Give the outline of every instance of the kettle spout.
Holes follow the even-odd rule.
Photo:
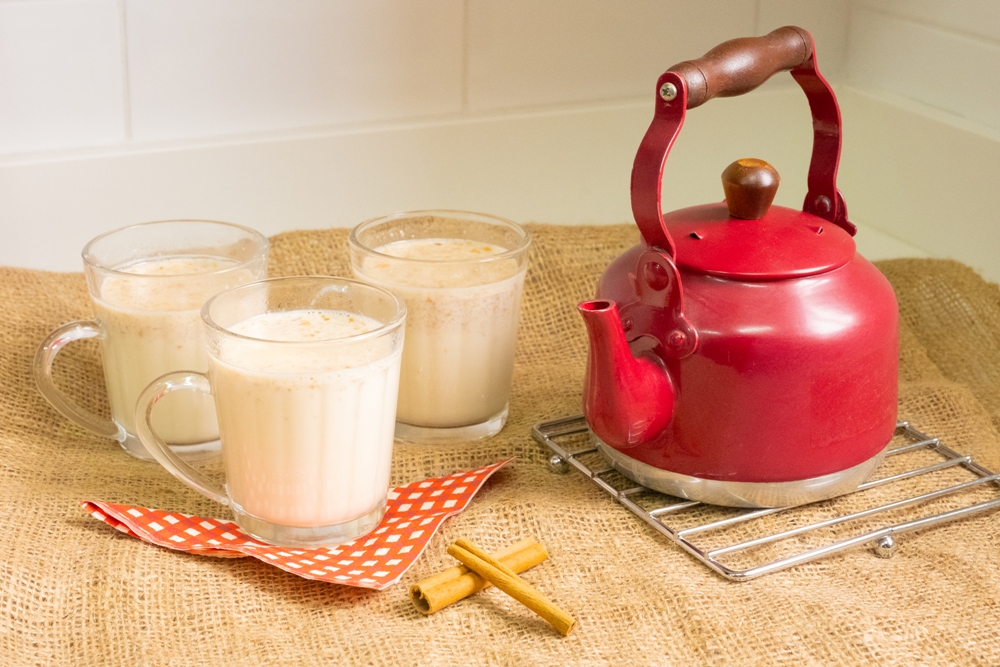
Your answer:
[[[652,440],[666,429],[672,419],[676,397],[669,375],[664,367],[651,355],[634,356],[629,347],[615,302],[607,300],[595,300],[581,303],[578,308],[588,329],[590,348],[584,386],[583,408],[588,423],[596,435],[607,444],[617,449],[628,449]]]

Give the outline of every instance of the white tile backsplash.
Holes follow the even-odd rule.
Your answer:
[[[858,6],[851,14],[849,80],[853,84],[869,90],[893,93],[996,129],[1000,129],[1000,45]]]
[[[752,0],[659,0],[619,0],[613,3],[602,0],[468,0],[468,100],[470,109],[483,110],[604,100],[627,97],[653,96],[657,77],[674,63],[699,56],[723,40],[753,34],[756,3]]]
[[[121,31],[117,2],[113,0],[57,0],[53,1],[0,1],[0,154],[77,147],[121,142],[125,139]]]
[[[420,118],[451,122],[467,114],[642,98],[651,94],[652,81],[671,63],[697,56],[724,39],[765,32],[784,24],[798,24],[814,33],[822,71],[831,79],[906,96],[993,127],[999,124],[1000,79],[992,74],[1000,69],[1000,0],[852,0],[456,0],[2,0],[0,14],[0,154],[98,145],[196,139]],[[788,77],[776,77],[772,85],[789,85]]]
[[[140,220],[175,216],[232,218],[270,231],[347,224],[397,208],[453,206],[486,210],[524,220],[585,223],[629,220],[628,175],[635,149],[648,123],[655,79],[673,63],[697,57],[720,42],[794,23],[814,33],[821,71],[850,94],[844,106],[846,143],[841,181],[856,218],[900,241],[885,252],[912,252],[914,248],[947,254],[985,270],[997,252],[988,181],[996,177],[1000,138],[1000,0],[383,0],[0,0],[0,233],[0,263],[77,270],[79,247],[93,233]],[[732,158],[752,155],[775,162],[785,181],[777,199],[795,207],[801,202],[811,137],[806,101],[784,74],[759,93],[708,105],[692,115],[665,168],[669,209],[719,198],[718,172]],[[950,164],[945,186],[926,164]],[[939,222],[957,209],[963,214],[944,232]]]
[[[1000,42],[1000,2],[992,0],[863,0],[859,3],[874,10],[935,25],[939,27],[982,37],[989,40]]]
[[[126,0],[133,137],[139,141],[211,136],[454,113],[461,110],[463,1],[459,0],[183,0]]]

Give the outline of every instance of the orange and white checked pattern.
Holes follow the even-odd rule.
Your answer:
[[[508,463],[509,459],[479,469],[426,480],[391,489],[388,494],[386,513],[376,529],[358,540],[331,547],[304,549],[272,546],[251,538],[233,522],[153,509],[95,501],[84,501],[81,506],[96,518],[133,537],[171,549],[210,556],[234,558],[250,556],[302,577],[332,583],[382,590],[397,582],[415,561],[443,521],[466,507],[485,481],[497,470]]]

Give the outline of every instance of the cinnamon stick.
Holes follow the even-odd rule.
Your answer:
[[[411,600],[416,608],[424,614],[431,614],[492,584],[463,565],[458,565],[447,569],[412,586],[409,591]],[[520,573],[546,560],[548,555],[545,547],[530,536],[494,553],[493,557],[498,560],[514,572]]]
[[[571,632],[577,621],[560,609],[511,570],[467,540],[460,539],[448,548],[448,553],[498,588],[526,606],[548,622],[565,636]]]

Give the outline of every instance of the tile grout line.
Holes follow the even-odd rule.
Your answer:
[[[463,0],[462,35],[462,56],[461,79],[461,98],[462,112],[468,111],[469,105],[468,93],[469,85],[468,81],[469,67],[469,4],[470,0]]]
[[[132,143],[133,138],[132,133],[131,102],[130,83],[128,57],[128,37],[126,11],[126,0],[118,0],[119,12],[119,21],[122,49],[121,55],[122,61],[122,85],[123,97],[122,102],[124,139],[125,143]]]
[[[337,137],[362,136],[391,132],[403,132],[463,125],[536,119],[557,116],[626,111],[638,108],[648,109],[648,96],[631,97],[532,107],[515,107],[485,111],[465,112],[459,111],[429,116],[415,116],[364,123],[353,122],[336,125],[309,126],[279,130],[158,140],[119,142],[105,145],[27,151],[16,153],[0,153],[0,169],[67,160],[81,160],[144,154],[287,142],[298,142]]]
[[[858,3],[857,0],[850,0],[847,7],[847,20],[846,33],[844,36],[844,59],[842,77],[844,82],[850,85],[852,81],[853,59],[852,43],[853,27]]]

